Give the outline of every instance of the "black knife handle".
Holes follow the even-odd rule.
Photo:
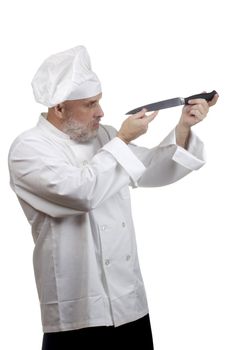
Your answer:
[[[209,102],[210,101],[212,100],[215,94],[217,94],[217,93],[214,89],[212,92],[208,93],[203,93],[190,96],[184,99],[185,100],[185,104],[187,105],[189,100],[194,99],[199,99],[197,98],[204,99]]]

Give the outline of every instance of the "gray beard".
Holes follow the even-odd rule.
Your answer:
[[[77,141],[82,143],[87,142],[91,140],[96,137],[98,133],[98,129],[94,130],[92,130],[90,129],[90,125],[84,125],[76,121],[71,120],[67,120],[64,124],[62,128],[62,131],[70,136],[70,139]]]

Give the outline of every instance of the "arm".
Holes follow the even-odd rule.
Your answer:
[[[121,140],[115,138],[106,144],[86,165],[74,166],[63,156],[62,152],[57,151],[53,145],[37,139],[28,138],[14,145],[11,150],[9,156],[9,166],[11,177],[11,186],[19,198],[24,201],[37,210],[54,217],[82,214],[95,208],[111,196],[118,192],[122,187],[131,183],[134,185],[145,170],[143,165]]]
[[[145,170],[143,163],[138,159],[126,144],[120,137],[115,137],[102,147],[96,155],[86,165],[75,166],[70,163],[64,153],[64,149],[59,149],[58,145],[55,145],[43,137],[30,134],[16,140],[12,146],[9,155],[9,168],[11,176],[11,186],[19,198],[33,208],[46,214],[55,217],[82,214],[98,207],[106,200],[115,194],[123,187],[127,185],[137,186],[137,181]],[[154,118],[157,113],[153,113],[150,117],[143,118],[146,112],[142,112],[130,117],[123,124],[120,135],[124,138],[129,136],[133,139],[146,132],[149,122]]]
[[[150,149],[140,147],[130,144],[132,150],[143,163],[146,168],[146,170],[138,182],[138,186],[145,187],[155,187],[164,186],[175,182],[182,178],[194,170],[197,170],[205,164],[204,147],[202,142],[192,131],[190,132],[188,148],[187,150],[176,144],[176,133],[174,128],[169,134],[157,147]]]
[[[154,148],[151,150],[131,145],[131,148],[147,168],[137,185],[147,187],[161,186],[173,183],[188,174],[193,170],[196,170],[205,164],[204,146],[200,139],[192,132],[191,127],[204,119],[208,113],[209,107],[214,105],[217,101],[219,95],[215,95],[212,101],[208,103],[202,99],[190,101],[190,105],[183,107],[182,114],[180,120],[174,131],[171,132],[159,146]]]

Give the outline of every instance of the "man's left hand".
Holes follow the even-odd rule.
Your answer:
[[[203,120],[207,115],[210,107],[216,104],[216,103],[218,99],[218,94],[215,94],[215,95],[212,100],[208,102],[204,99],[197,99],[189,100],[188,102],[189,104],[183,107],[182,114],[179,123],[182,127],[187,128],[189,128]]]
[[[215,95],[212,100],[208,102],[204,99],[198,99],[188,100],[189,104],[183,107],[182,112],[182,114],[178,124],[176,127],[176,141],[178,145],[182,147],[187,149],[188,145],[189,138],[190,132],[191,127],[196,124],[203,120],[207,115],[210,107],[216,104],[216,103],[218,99],[218,94],[215,94]]]

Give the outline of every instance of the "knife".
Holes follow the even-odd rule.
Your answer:
[[[140,111],[144,108],[146,108],[147,112],[159,110],[173,107],[183,105],[188,105],[188,101],[192,99],[204,99],[207,101],[211,101],[217,92],[214,89],[212,92],[208,93],[203,93],[190,96],[185,98],[179,97],[171,99],[160,101],[158,102],[145,105],[132,110],[126,113],[126,115],[133,114],[134,114]]]

